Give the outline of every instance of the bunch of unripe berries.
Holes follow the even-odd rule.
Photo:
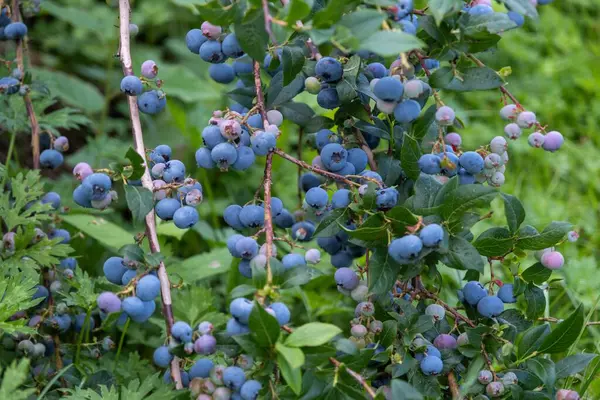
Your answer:
[[[145,60],[141,66],[141,79],[134,75],[128,75],[121,79],[120,88],[122,92],[129,96],[137,96],[137,103],[140,111],[151,115],[156,114],[163,110],[166,105],[166,94],[161,90],[162,84],[161,80],[157,79],[158,71],[158,65],[152,60]],[[154,86],[156,89],[144,91],[145,87],[150,88]]]
[[[537,120],[535,113],[523,110],[519,105],[510,104],[503,107],[500,111],[500,115],[504,120],[509,122],[504,129],[505,134],[509,139],[516,140],[521,136],[523,129],[537,128],[540,129],[535,131],[529,135],[528,140],[529,145],[535,148],[541,148],[549,152],[554,152],[560,149],[564,142],[564,139],[561,133],[557,131],[543,132],[543,129]]]

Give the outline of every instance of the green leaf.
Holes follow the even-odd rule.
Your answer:
[[[191,283],[226,272],[229,270],[233,257],[225,246],[220,248],[216,248],[208,252],[203,253],[190,257],[179,263],[168,266],[169,274],[173,274],[182,278],[184,282]]]
[[[30,373],[29,368],[29,361],[26,357],[19,360],[13,360],[12,362],[4,371],[0,370],[0,373],[4,372],[3,374],[3,378],[0,385],[0,398],[4,399],[19,400],[24,400],[35,394],[36,390],[35,388],[21,388],[29,376]]]
[[[507,229],[502,227],[495,227],[487,230],[480,234],[473,243],[474,246],[482,256],[491,257],[497,257],[504,256],[512,250],[514,245],[515,239]]]
[[[436,70],[430,77],[429,82],[432,88],[436,88],[459,92],[485,90],[495,89],[499,87],[504,83],[501,77],[495,71],[488,67],[470,67],[460,71],[456,71],[456,77],[450,67],[443,67]]]
[[[553,388],[556,380],[556,375],[554,362],[552,360],[539,357],[531,359],[526,362],[526,368],[535,374],[544,384],[548,389]]]
[[[420,392],[407,382],[403,381],[399,379],[393,379],[391,382],[391,398],[398,400],[422,400],[423,398]]]
[[[401,53],[421,48],[424,46],[423,42],[414,36],[400,31],[378,31],[361,42],[356,50],[367,50],[384,57],[396,56]]]
[[[458,13],[462,9],[463,5],[462,0],[428,0],[429,9],[434,17],[437,24],[440,25],[440,24],[444,18],[453,14]]]
[[[288,15],[287,13],[286,21],[291,25],[295,24],[299,20],[303,19],[310,14],[314,1],[312,0],[290,0],[288,8]]]
[[[305,356],[302,350],[298,348],[286,346],[279,342],[275,346],[276,351],[284,357],[290,366],[295,369],[300,368],[304,365],[305,360]]]
[[[277,352],[277,364],[280,370],[282,375],[290,389],[297,395],[301,394],[302,388],[302,368],[295,368],[291,366],[285,356],[281,352]]]
[[[61,218],[70,225],[76,228],[85,234],[97,240],[99,243],[115,252],[124,245],[135,243],[134,234],[127,231],[115,224],[106,220],[102,216],[96,215],[78,214],[62,215]]]
[[[527,282],[532,282],[536,284],[541,284],[547,281],[552,274],[552,270],[545,267],[539,262],[524,270],[520,277]]]
[[[343,15],[352,10],[361,2],[358,0],[329,0],[326,5],[316,12],[313,18],[313,23],[316,28],[327,28],[337,23]],[[323,4],[322,0],[317,3]]]
[[[287,103],[291,100],[304,89],[304,76],[300,74],[296,76],[289,85],[283,85],[283,71],[279,71],[271,80],[267,94],[267,107],[270,108],[276,107],[282,104]]]
[[[301,326],[296,329],[289,335],[285,341],[285,345],[291,347],[305,347],[303,346],[313,347],[323,345],[343,331],[335,325],[317,322],[313,322]]]
[[[200,14],[200,20],[206,20],[216,25],[223,26],[228,26],[230,25],[242,16],[243,11],[239,4],[240,3],[232,3],[229,7],[224,7],[219,1],[210,1],[206,4],[201,4],[196,6]],[[199,0],[191,0],[197,2]],[[206,3],[206,1],[202,1],[202,3]],[[179,1],[183,0],[176,0]]]
[[[467,36],[474,36],[482,32],[487,32],[493,34],[498,34],[510,29],[515,28],[517,25],[504,13],[495,12],[484,15],[473,15],[466,13],[460,17],[459,22],[462,28],[462,33]]]
[[[305,127],[309,123],[315,118],[315,113],[310,106],[304,103],[294,102],[288,102],[281,105],[277,108],[283,115],[285,119],[302,127]]]
[[[539,16],[536,8],[531,1],[525,0],[502,0],[508,9],[518,13],[529,17],[536,20]]]
[[[435,199],[438,192],[443,185],[433,177],[433,176],[421,173],[415,184],[415,194],[407,200],[406,205],[407,207],[417,214],[422,215],[428,215],[436,213],[440,207],[434,207]]]
[[[133,170],[131,174],[128,179],[132,180],[136,180],[140,179],[143,175],[145,171],[145,162],[144,158],[137,153],[131,146],[125,155],[126,158],[130,160]]]
[[[62,100],[64,103],[79,109],[87,113],[96,113],[102,110],[104,103],[104,97],[95,86],[78,78],[73,75],[69,75],[63,72],[35,68],[33,70],[36,80],[44,81],[52,94]]]
[[[265,30],[263,10],[255,10],[255,11],[248,13],[241,22],[236,22],[234,25],[234,30],[236,34],[236,37],[242,49],[252,58],[256,60],[263,60],[269,40],[268,34]]]
[[[425,112],[421,114],[419,118],[413,123],[411,127],[412,131],[412,135],[415,139],[420,140],[426,136],[428,132],[432,131],[436,133],[438,132],[438,128],[437,123],[435,119],[435,114],[437,110],[436,105],[431,105]]]
[[[378,339],[380,344],[386,348],[392,345],[395,340],[397,335],[398,325],[396,321],[392,320],[388,320],[383,322],[383,328],[380,334]]]
[[[336,234],[341,231],[340,225],[344,225],[347,221],[348,217],[346,214],[348,209],[346,208],[334,209],[327,217],[326,217],[320,222],[315,231],[314,236],[317,237],[330,237]]]
[[[541,250],[553,246],[562,240],[567,233],[572,229],[572,224],[567,222],[553,221],[540,233],[535,232],[521,233],[521,229],[519,232],[519,236],[516,247],[527,250]]]
[[[283,80],[283,85],[287,85],[292,82],[295,77],[301,72],[305,62],[306,58],[305,59],[304,49],[299,47],[293,46],[284,46],[282,52]]]
[[[504,204],[505,213],[509,229],[513,233],[515,233],[523,222],[525,218],[525,211],[520,201],[514,196],[503,193],[502,192],[502,196]]]
[[[379,295],[385,295],[392,287],[397,278],[401,268],[401,266],[392,259],[389,255],[386,248],[382,249],[378,249],[374,251],[369,261],[368,278],[369,288],[369,292]]]
[[[252,335],[256,343],[263,347],[273,347],[277,341],[280,335],[280,327],[275,317],[270,314],[259,304],[255,303],[250,315],[248,324]]]
[[[556,379],[567,378],[565,377],[571,376],[585,369],[592,360],[598,356],[597,354],[588,354],[585,353],[581,354],[575,354],[559,360],[555,365],[556,375]]]
[[[484,262],[481,256],[475,247],[465,239],[459,236],[451,236],[449,239],[449,246],[448,253],[444,254],[442,261],[444,264],[451,268],[463,270],[475,270],[481,273],[484,273]]]
[[[124,186],[127,204],[132,214],[134,221],[139,222],[143,221],[148,213],[153,210],[154,204],[153,193],[146,188],[128,185]]]
[[[524,293],[525,298],[526,302],[526,313],[527,317],[531,319],[535,319],[541,316],[544,312],[546,303],[544,295],[542,290],[531,283],[530,282]]]
[[[383,13],[373,9],[358,9],[358,10],[343,16],[340,21],[339,25],[345,27],[352,32],[353,36],[360,40],[364,40],[379,30],[383,21],[387,16]],[[355,28],[360,27],[360,30]]]
[[[543,341],[548,336],[550,332],[550,327],[546,324],[542,324],[544,325],[535,326],[531,328],[520,334],[516,342],[518,358],[522,359],[528,356],[538,349]]]
[[[447,196],[441,210],[442,217],[447,220],[450,220],[454,218],[459,218],[467,211],[473,208],[478,208],[486,206],[494,199],[497,194],[496,189],[486,186],[474,184],[468,184],[466,185],[461,185],[458,189]]]
[[[399,236],[405,233],[407,227],[415,225],[418,221],[418,217],[411,212],[407,208],[400,206],[396,206],[390,210],[385,213],[386,218],[391,221],[392,231]]]
[[[420,169],[418,165],[418,161],[421,156],[421,151],[419,143],[411,136],[406,132],[402,143],[402,147],[400,159],[402,168],[408,177],[414,180],[418,179],[420,175]]]
[[[584,313],[583,306],[581,305],[566,319],[557,325],[545,339],[538,350],[537,352],[553,354],[566,351],[576,340],[580,332],[584,325]]]
[[[459,186],[459,179],[457,175],[449,179],[441,188],[437,193],[435,197],[434,204],[435,206],[439,206],[443,204],[447,196],[456,190]]]

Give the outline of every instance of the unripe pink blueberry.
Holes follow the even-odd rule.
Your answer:
[[[543,145],[542,143],[542,148],[547,151],[552,152],[559,150],[563,143],[564,143],[564,139],[561,133],[556,131],[552,131],[545,134]]]
[[[267,119],[269,123],[277,126],[278,128],[283,122],[283,116],[281,112],[277,110],[269,110],[267,113]]]
[[[242,129],[240,123],[235,120],[221,120],[219,127],[222,136],[229,140],[236,140],[242,134]]]
[[[488,179],[488,183],[492,186],[497,187],[499,187],[503,185],[505,181],[505,177],[503,173],[498,171],[497,171]]]
[[[390,115],[393,114],[394,110],[398,103],[394,102],[388,102],[378,99],[376,103],[378,108],[380,112]]]
[[[551,252],[544,253],[541,258],[541,262],[543,266],[549,269],[553,270],[562,268],[564,264],[564,257],[560,252],[556,251],[549,251]]]
[[[366,327],[364,325],[361,324],[355,325],[351,328],[351,335],[357,338],[362,338],[367,335],[368,331]]]
[[[413,80],[406,81],[404,85],[404,93],[405,97],[413,99],[416,98],[422,94],[424,89],[423,87],[423,83],[418,79],[411,79]]]
[[[454,349],[457,347],[457,343],[456,339],[452,336],[448,334],[440,334],[435,338],[433,343],[436,348],[440,350],[449,349]]]
[[[201,191],[197,189],[193,189],[187,193],[185,197],[185,203],[190,206],[196,206],[200,204],[202,202],[203,196]]]
[[[154,198],[157,202],[163,199],[167,196],[166,190],[157,190],[159,191],[154,191]],[[160,179],[157,179],[152,181],[153,187],[154,189],[158,189],[167,185],[164,181]]]
[[[211,39],[215,40],[219,38],[222,33],[222,29],[220,26],[216,26],[207,21],[206,21],[202,23],[201,28],[203,35]]]
[[[453,124],[455,119],[455,114],[454,110],[450,107],[448,106],[441,106],[436,112],[435,117],[438,124],[444,126],[448,126]]]
[[[54,141],[53,145],[54,149],[60,152],[64,152],[68,151],[69,147],[69,142],[68,138],[64,136],[57,137]]]
[[[158,67],[156,63],[152,60],[147,60],[143,62],[141,66],[141,70],[142,76],[148,79],[153,79],[157,76],[158,72]]]
[[[508,123],[504,128],[504,132],[506,136],[510,139],[515,140],[519,138],[521,136],[522,132],[520,126],[515,123]]]
[[[454,148],[457,148],[461,146],[462,140],[460,134],[453,132],[448,134],[445,137],[445,142],[450,145]]]
[[[512,121],[516,119],[518,113],[518,109],[516,105],[512,104],[504,106],[500,111],[500,114],[501,118],[507,121]]]
[[[543,146],[545,140],[545,136],[540,132],[534,132],[528,136],[528,142],[530,146],[535,148],[539,148]]]
[[[383,325],[382,321],[376,320],[375,320],[371,322],[369,326],[369,329],[372,333],[377,334],[381,333],[383,329]]]
[[[567,235],[569,242],[575,242],[577,241],[579,237],[579,233],[575,231],[570,231]]]
[[[519,127],[524,128],[529,128],[531,127],[537,122],[535,113],[534,113],[530,111],[522,111],[517,117],[516,123],[517,123]]]
[[[88,176],[92,174],[93,174],[93,170],[90,165],[84,162],[77,163],[73,170],[73,174],[77,180],[82,181]]]
[[[504,385],[500,382],[490,382],[486,387],[486,392],[490,397],[494,398],[502,396],[504,393]]]

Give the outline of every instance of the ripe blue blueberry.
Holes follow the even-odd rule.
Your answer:
[[[384,189],[377,190],[376,195],[376,204],[378,210],[388,210],[392,208],[397,204],[399,195],[397,190],[394,188],[386,188]]]
[[[380,79],[386,76],[387,74],[387,68],[382,64],[378,62],[374,62],[367,65],[366,70],[370,72],[373,76],[375,78]]]
[[[220,143],[213,148],[211,152],[211,158],[219,168],[223,171],[225,171],[232,165],[237,161],[238,154],[236,148],[232,144],[228,143]]]
[[[319,187],[315,187],[310,189],[306,194],[305,198],[305,202],[311,207],[318,210],[324,209],[327,205],[329,199],[328,196],[327,191]]]
[[[229,310],[231,315],[242,324],[247,324],[249,319],[250,314],[254,305],[253,302],[245,298],[236,298],[230,303]]]
[[[531,134],[530,134],[528,138],[528,142],[531,147],[533,147],[538,148],[543,146],[545,140],[545,136],[540,132],[535,132]]]
[[[233,61],[232,66],[235,74],[239,77],[244,75],[248,75],[252,73],[252,63],[251,59],[247,56],[242,56]],[[232,107],[229,108],[233,109]]]
[[[306,192],[312,188],[318,186],[322,183],[320,178],[316,175],[312,173],[305,173],[300,177],[299,184],[299,185],[305,193]]]
[[[398,102],[401,100],[404,90],[403,84],[398,79],[391,77],[384,77],[377,82],[373,88],[373,92],[377,98],[386,102]]]
[[[406,235],[406,236],[396,239],[392,241],[388,248],[388,252],[392,258],[399,262],[414,259],[418,256],[423,247],[423,243],[419,237],[415,235]]]
[[[436,120],[439,125],[448,126],[453,124],[455,119],[455,113],[453,109],[451,107],[447,106],[443,106],[437,109],[435,116]]]
[[[173,198],[164,198],[157,203],[155,207],[155,211],[158,217],[163,220],[167,221],[173,219],[175,213],[181,206],[180,202]]]
[[[347,150],[339,144],[335,143],[330,143],[323,147],[321,154],[321,160],[324,166],[329,170],[335,172],[340,170],[344,167],[347,162],[347,158],[348,154]]]
[[[340,268],[335,271],[334,278],[338,287],[350,291],[354,289],[358,286],[360,281],[358,276],[355,271],[349,268]]]
[[[211,370],[214,366],[213,361],[208,358],[201,358],[190,368],[189,373],[190,379],[197,378],[208,378]]]
[[[270,201],[272,215],[275,216],[279,215],[283,210],[283,204],[282,200],[277,197],[271,197],[271,203]]]
[[[224,54],[228,57],[233,58],[237,58],[243,56],[244,52],[239,43],[235,34],[236,33],[231,33],[225,37],[222,43],[222,50]]]
[[[209,68],[209,76],[215,81],[219,83],[226,84],[233,82],[235,78],[235,73],[233,67],[228,64],[220,63],[222,64],[212,64]]]
[[[215,167],[215,164],[213,160],[212,161],[211,151],[210,149],[206,147],[201,147],[203,148],[200,148],[196,151],[195,156],[196,162],[199,167],[207,169],[211,169]]]
[[[169,351],[169,348],[166,346],[159,346],[154,352],[153,357],[153,361],[156,366],[160,368],[167,368],[174,357]]]
[[[104,262],[103,269],[104,274],[109,282],[119,285],[121,284],[122,276],[126,272],[126,268],[123,262],[123,258],[119,257],[111,257]]]
[[[164,163],[170,160],[172,152],[171,148],[167,145],[162,144],[154,148],[150,153],[150,157],[153,162],[158,163]]]
[[[199,221],[199,216],[198,212],[194,207],[190,206],[184,206],[177,209],[173,215],[173,219],[174,223],[178,228],[183,229],[189,228]]]
[[[315,225],[308,221],[302,221],[294,224],[291,228],[291,233],[292,239],[300,241],[310,241],[315,230]]]
[[[200,49],[201,45],[209,39],[201,33],[203,32],[199,29],[191,29],[186,35],[185,39],[187,48],[193,53],[198,54]]]
[[[458,346],[456,339],[454,336],[447,334],[440,334],[435,338],[433,343],[436,348],[440,350],[450,349],[454,349]]]
[[[179,321],[174,323],[171,330],[171,334],[173,338],[179,341],[184,343],[191,342],[192,338],[192,333],[193,333],[192,329],[188,323],[181,321]]]
[[[278,60],[279,61],[277,66],[271,66],[271,61],[272,63],[273,56],[271,53],[267,53],[263,61],[263,64],[265,69],[269,75],[274,76],[283,69],[282,65],[281,64],[281,56],[282,50],[278,48],[277,52]]]
[[[72,257],[69,257],[62,260],[61,261],[59,267],[62,269],[68,269],[75,270],[75,269],[77,266],[77,261],[76,259]]]
[[[318,151],[321,151],[324,146],[330,143],[341,143],[341,138],[329,129],[320,129],[315,135],[315,143]]]
[[[209,355],[215,353],[216,349],[217,342],[215,337],[210,334],[202,334],[194,343],[194,351],[199,354],[205,355]]]
[[[481,283],[474,281],[470,281],[465,284],[462,291],[466,302],[473,306],[477,305],[478,302],[487,295],[487,291],[486,291]]]
[[[96,201],[103,200],[109,193],[112,187],[112,182],[109,176],[105,174],[101,173],[93,173],[85,178],[82,183],[82,185],[90,197],[90,199]]]
[[[317,237],[317,244],[326,252],[331,255],[338,253],[342,249],[342,244],[337,237],[333,236],[334,237]]]
[[[40,155],[40,159],[39,159],[41,167],[44,168],[54,169],[62,165],[64,159],[62,153],[56,150],[52,149],[47,149],[42,151]]]
[[[443,364],[442,360],[438,357],[431,355],[427,355],[429,356],[424,357],[420,364],[420,368],[424,375],[435,375],[440,374],[443,368]]]
[[[223,381],[224,385],[231,389],[235,391],[239,391],[244,383],[246,382],[246,378],[243,369],[235,366],[228,366],[223,372]]]
[[[241,323],[237,320],[234,318],[230,318],[232,319],[229,319],[226,325],[226,333],[228,336],[232,336],[244,334],[249,333],[249,329],[247,325]]]
[[[203,143],[210,151],[217,145],[226,141],[226,140],[222,135],[220,129],[217,125],[209,125],[203,129],[202,133],[202,137]]]
[[[272,133],[260,131],[251,137],[251,144],[255,154],[261,156],[265,156],[272,150],[276,147],[276,137]]]
[[[396,5],[397,10],[395,15],[396,19],[401,19],[407,16],[412,12],[413,8],[413,0],[399,0]]]
[[[4,27],[4,35],[7,39],[14,40],[18,40],[24,38],[27,34],[28,30],[26,25],[21,22],[12,22]]]
[[[292,227],[295,222],[295,218],[294,217],[287,209],[283,209],[277,216],[273,218],[273,220],[278,227],[283,228],[288,228]]]
[[[248,237],[243,237],[238,240],[235,245],[236,251],[242,258],[247,259],[251,259],[257,255],[259,250],[259,247],[255,239]]]
[[[495,317],[499,315],[503,312],[504,308],[504,304],[500,298],[496,296],[484,296],[477,304],[477,309],[480,314],[485,317]]]
[[[332,110],[340,106],[341,104],[336,88],[324,88],[319,91],[317,98],[317,102],[319,106],[323,108]]]
[[[264,223],[264,208],[259,206],[250,204],[243,207],[242,208],[239,214],[239,218],[241,223],[246,227],[255,228],[262,227]]]
[[[242,207],[234,204],[226,207],[223,213],[223,217],[225,221],[228,225],[234,229],[239,230],[245,228],[240,219],[240,214]]]
[[[254,164],[255,160],[255,154],[253,150],[249,147],[245,146],[239,146],[237,149],[237,158],[235,162],[231,167],[236,170],[242,171],[247,169]]]
[[[283,256],[282,261],[283,266],[285,270],[287,270],[298,267],[305,266],[306,266],[306,261],[304,257],[300,254],[296,253],[290,253]]]
[[[462,154],[459,159],[460,166],[466,170],[469,174],[474,175],[478,174],[482,172],[484,167],[484,161],[480,154],[473,151],[469,151]]]
[[[317,63],[315,67],[315,73],[324,81],[328,83],[333,83],[338,81],[342,78],[343,72],[343,67],[339,61],[331,57],[322,57]]]
[[[545,136],[542,144],[542,148],[547,151],[552,152],[556,151],[564,144],[564,139],[561,133],[556,131],[549,131]]]
[[[70,234],[67,230],[63,229],[52,229],[48,234],[48,239],[62,238],[62,240],[58,243],[65,244],[69,243],[71,238]]]
[[[199,50],[199,54],[202,59],[207,62],[214,63],[220,63],[225,60],[225,56],[222,51],[222,47],[220,42],[216,40],[207,40],[200,46]]]
[[[516,298],[514,296],[513,291],[514,287],[513,284],[504,284],[499,290],[497,294],[498,298],[504,303],[514,303],[516,302]]]
[[[137,282],[136,289],[136,296],[143,301],[151,301],[155,299],[160,293],[160,281],[156,276],[152,275],[145,275]]]
[[[459,183],[461,185],[469,184],[473,184],[477,181],[476,180],[475,176],[471,175],[463,168],[458,169]]]
[[[436,224],[429,224],[422,229],[419,233],[419,236],[422,241],[424,246],[429,247],[435,247],[441,243],[443,239],[444,235],[443,229],[440,225]]]
[[[332,209],[345,208],[351,203],[352,199],[352,192],[347,189],[338,189],[332,196],[331,201]]]
[[[123,275],[121,281],[122,284],[125,285],[129,284],[130,281],[137,276],[137,271],[133,269],[127,269]]]
[[[80,332],[84,326],[85,324],[86,317],[86,313],[80,313],[75,316],[73,323],[74,321],[74,328],[75,332]],[[88,325],[86,329],[86,330],[91,332],[91,330],[93,330],[95,326],[95,322],[93,318],[94,317],[90,317],[88,321]]]
[[[18,92],[19,92],[20,86],[20,82],[18,79],[11,77],[2,77],[4,78],[0,78],[0,93],[10,95],[14,94]]]
[[[348,150],[347,162],[354,166],[355,174],[359,174],[364,171],[366,167],[368,162],[368,158],[366,153],[363,149],[359,148],[353,148]]]
[[[50,204],[54,210],[58,210],[60,208],[61,200],[60,196],[58,193],[54,192],[47,192],[41,199],[41,203],[44,204]]]
[[[120,90],[124,93],[130,96],[140,96],[143,92],[143,84],[137,76],[129,75],[124,77],[121,81],[120,86]]]
[[[242,386],[240,391],[240,395],[242,400],[257,400],[259,393],[262,388],[262,384],[255,380],[247,380]]]
[[[433,175],[441,173],[440,159],[437,155],[431,154],[425,154],[420,157],[418,161],[418,165],[421,171],[426,174]]]
[[[418,102],[414,100],[409,99],[400,103],[395,107],[394,112],[394,116],[397,122],[404,123],[410,123],[417,119],[421,111],[421,106]]]
[[[142,300],[135,296],[125,298],[122,302],[122,309],[133,321],[138,322],[143,322],[149,318],[148,311],[145,304]],[[154,304],[154,302],[146,302],[150,303]]]
[[[415,358],[417,361],[421,361],[424,357],[428,356],[432,356],[437,357],[441,359],[442,357],[441,352],[435,347],[431,345],[427,345],[426,349],[424,353],[419,353],[415,354]]]
[[[152,115],[162,111],[166,105],[166,98],[165,94],[161,91],[154,90],[150,90],[145,92],[138,96],[137,100],[139,109],[143,113]]]
[[[251,260],[242,259],[238,265],[238,270],[242,276],[249,279],[252,278],[252,267]]]
[[[441,173],[449,177],[455,176],[458,172],[459,166],[459,157],[454,154],[455,153],[449,152],[444,152],[437,155],[440,159]]]
[[[331,263],[336,269],[343,268],[349,268],[352,264],[353,260],[353,256],[349,251],[345,250],[341,250],[331,256]]]
[[[491,14],[495,13],[494,12],[493,8],[491,6],[484,4],[479,4],[469,8],[468,12],[470,15],[477,16]]]
[[[273,311],[277,320],[279,325],[283,325],[288,324],[291,318],[291,314],[288,308],[284,303],[278,302],[274,302],[267,308]]]

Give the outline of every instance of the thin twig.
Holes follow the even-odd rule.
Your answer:
[[[541,317],[536,320],[540,321],[556,323],[560,323],[564,321],[564,319],[562,319],[551,317]],[[586,323],[586,326],[593,326],[600,325],[600,321],[591,321]]]
[[[272,285],[273,279],[272,271],[270,265],[270,260],[272,256],[273,238],[274,234],[273,233],[271,206],[272,164],[273,153],[269,152],[266,157],[266,162],[264,176],[264,222],[265,232],[266,254],[267,259],[266,266],[267,280],[265,285],[269,287]]]
[[[254,61],[253,66],[254,82],[256,91],[257,103],[256,105],[263,120],[263,128],[265,128],[268,123],[265,107],[265,102],[264,95],[262,89],[262,83],[260,75],[260,66],[258,61]]]
[[[299,184],[303,170],[301,166],[298,166],[297,175],[298,189],[297,187],[298,205],[299,209],[302,205],[303,201],[302,189],[300,185]],[[301,126],[298,133],[298,139],[297,158],[302,161],[302,156],[303,136],[304,130]]]
[[[426,67],[425,63],[425,59],[418,51],[414,51],[414,53],[417,57],[421,66],[425,73],[428,78],[431,76],[431,71]],[[432,92],[435,100],[439,107],[444,106],[444,104],[440,97],[438,92],[436,89],[432,89]]]
[[[33,156],[33,165],[34,169],[40,169],[40,160],[39,126],[31,98],[27,92],[23,97],[31,128],[31,144]],[[25,76],[24,59],[24,54],[25,38],[17,40],[16,54],[17,66],[21,73],[22,78]],[[21,16],[19,6],[19,0],[13,0],[11,9],[12,13],[13,21],[17,22],[21,20]]]
[[[361,385],[365,390],[369,394],[370,398],[375,398],[376,394],[374,390],[366,381],[360,374],[354,371],[336,359],[330,356],[329,360],[335,367],[339,369],[343,366],[347,373]]]
[[[354,132],[360,146],[363,151],[367,154],[368,162],[369,165],[372,171],[377,171],[378,166],[374,158],[373,153],[371,149],[368,145],[362,133],[359,129],[355,129]]]
[[[130,9],[129,0],[119,0],[120,34],[120,38],[119,55],[124,75],[133,75],[133,68],[130,50],[129,21]],[[163,315],[165,319],[167,331],[167,335],[171,335],[171,329],[174,322],[170,289],[171,287],[164,263],[161,260],[157,272],[161,287],[162,307]],[[136,96],[127,96],[132,126],[132,133],[135,145],[135,150],[142,158],[146,159],[145,154],[145,148]],[[160,247],[157,235],[154,209],[145,216],[146,234],[151,252],[156,253],[160,252]],[[183,389],[178,357],[175,357],[171,363],[171,375],[177,389]],[[141,180],[143,187],[151,191],[153,190],[152,180],[147,165],[145,165],[145,170]]]
[[[477,325],[467,317],[459,313],[457,310],[441,300],[438,296],[433,293],[426,290],[426,289],[422,289],[417,292],[423,296],[434,300],[453,316],[455,319],[459,319],[463,321],[473,328]]]
[[[273,152],[283,158],[305,169],[307,169],[315,173],[335,180],[340,181],[352,186],[358,187],[362,186],[358,183],[350,180],[341,175],[336,174],[328,171],[323,170],[317,167],[312,166],[304,161],[299,160],[279,149],[275,149]]]
[[[461,399],[460,392],[454,373],[455,372],[451,370],[448,375],[448,382],[449,386],[452,396],[453,400],[457,400]]]
[[[268,34],[272,43],[275,45],[277,45],[276,39],[272,30],[272,17],[269,11],[269,4],[268,0],[262,0],[262,7],[264,15],[265,26],[265,30]]]
[[[524,108],[521,104],[511,92],[503,85],[499,87],[499,88],[502,93],[510,98],[517,107],[524,110]],[[475,56],[473,54],[467,53],[467,57],[473,61],[478,67],[483,68],[487,66],[480,60]]]

